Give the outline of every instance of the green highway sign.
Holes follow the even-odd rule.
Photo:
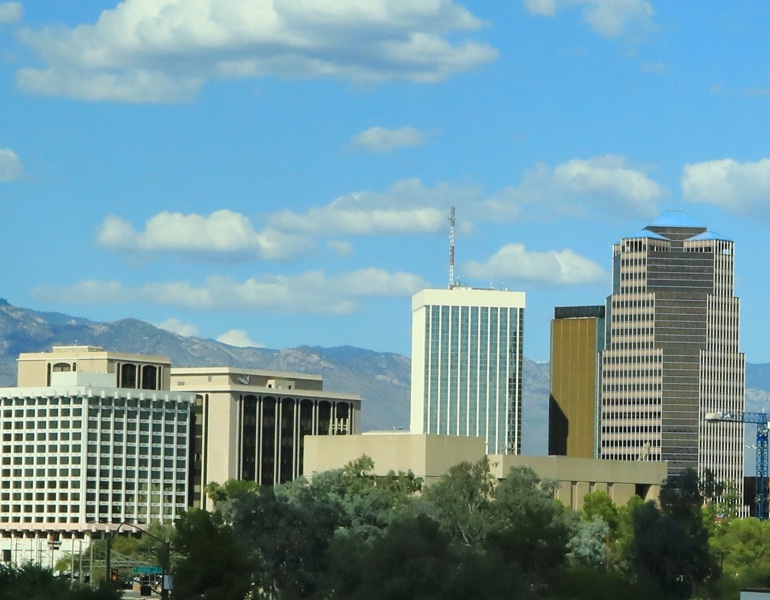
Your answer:
[[[135,566],[132,571],[137,574],[162,574],[162,567],[158,566]]]

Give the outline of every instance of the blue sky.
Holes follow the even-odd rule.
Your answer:
[[[274,348],[347,345],[410,354],[410,296],[424,287],[445,287],[448,282],[448,216],[451,205],[457,209],[456,273],[465,283],[527,292],[525,356],[548,361],[549,323],[555,306],[601,303],[609,292],[611,244],[645,226],[664,210],[682,210],[736,242],[736,291],[742,301],[741,346],[750,362],[770,362],[768,295],[770,48],[770,3],[755,0],[739,4],[618,0],[510,0],[505,2],[428,0],[130,0],[123,2],[0,2],[0,255],[5,277],[0,295],[15,305],[108,321],[132,316],[183,334]]]

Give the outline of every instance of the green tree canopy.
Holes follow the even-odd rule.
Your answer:
[[[173,565],[175,577],[174,597],[183,600],[193,599],[200,600],[242,600],[251,588],[255,567],[245,547],[239,542],[232,527],[225,523],[221,515],[201,510],[193,509],[182,514],[176,523],[176,532],[172,541],[173,546],[178,553]]]
[[[712,580],[719,573],[708,545],[708,531],[703,522],[701,510],[702,499],[697,476],[694,471],[689,470],[677,477],[671,477],[662,488],[660,498],[661,508],[650,502],[637,507],[632,514],[634,539],[632,544],[633,562],[637,570],[654,580],[663,592],[678,598],[689,598],[696,587]]]

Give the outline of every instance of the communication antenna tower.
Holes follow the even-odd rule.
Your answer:
[[[455,239],[455,207],[451,207],[449,221],[450,221],[449,240],[449,289],[453,289],[455,286],[454,263]]]

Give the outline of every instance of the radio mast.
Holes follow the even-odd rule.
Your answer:
[[[455,207],[451,207],[449,221],[450,221],[449,240],[449,289],[453,289],[455,286],[454,261],[455,243]]]

